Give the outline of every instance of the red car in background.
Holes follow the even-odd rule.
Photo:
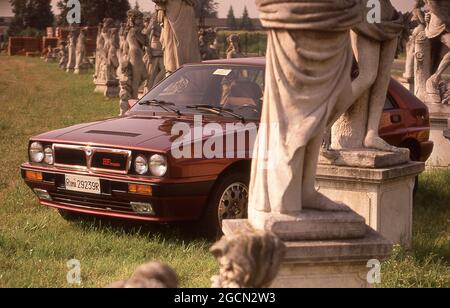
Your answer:
[[[201,115],[201,125],[212,124],[219,128],[235,124],[259,124],[265,76],[265,58],[247,58],[241,59],[208,61],[203,63],[186,65],[161,82],[132,107],[125,117],[78,125],[42,134],[31,138],[29,144],[29,161],[21,166],[22,176],[28,186],[34,191],[42,205],[58,209],[62,216],[67,219],[76,218],[81,214],[117,217],[131,220],[161,222],[194,221],[199,228],[209,234],[217,232],[222,220],[228,218],[244,218],[246,214],[251,157],[250,141],[236,148],[230,153],[228,144],[221,150],[223,155],[216,157],[174,157],[172,149],[179,136],[173,133],[174,126],[187,127],[193,148],[206,146],[212,133],[196,132],[196,120]],[[398,83],[392,80],[381,121],[380,135],[392,145],[409,148],[413,160],[426,161],[433,149],[433,143],[429,139],[430,125],[427,107]],[[232,134],[236,136],[241,132],[237,131]]]

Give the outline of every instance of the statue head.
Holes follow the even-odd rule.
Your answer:
[[[244,233],[222,238],[220,241],[213,245],[210,251],[215,256],[219,263],[220,271],[219,276],[214,277],[214,287],[230,288],[259,288],[269,286],[276,276],[285,253],[285,245],[278,237],[271,233],[263,232],[256,232],[254,233]]]
[[[143,29],[144,27],[144,17],[143,13],[136,9],[132,9],[127,12],[128,19],[128,27],[132,28]]]

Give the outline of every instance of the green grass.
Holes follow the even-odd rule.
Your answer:
[[[183,287],[209,287],[210,278],[217,270],[217,265],[208,251],[211,242],[190,238],[172,226],[134,226],[127,224],[92,221],[69,223],[65,221],[53,210],[40,206],[34,196],[21,180],[19,172],[19,165],[27,159],[27,144],[29,136],[70,125],[115,116],[118,112],[118,100],[108,100],[94,93],[91,75],[79,76],[66,74],[58,69],[55,64],[46,64],[42,60],[19,57],[8,57],[1,55],[0,60],[0,98],[2,109],[0,116],[0,266],[0,287],[69,287],[66,281],[66,262],[73,258],[81,260],[83,287],[102,287],[113,281],[129,277],[137,265],[152,260],[164,261],[178,272]],[[450,171],[423,174],[414,214],[414,251],[408,252],[397,249],[393,258],[383,265],[383,287],[450,286],[450,233],[448,221],[450,217]]]

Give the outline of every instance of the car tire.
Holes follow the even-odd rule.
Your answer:
[[[230,172],[220,177],[213,189],[208,200],[207,206],[198,226],[200,226],[201,234],[209,238],[216,239],[223,235],[222,230],[222,219],[247,219],[249,183],[249,175],[241,172]]]
[[[77,221],[81,219],[81,215],[77,213],[70,211],[69,211],[62,209],[58,209],[58,212],[63,219],[70,222]]]

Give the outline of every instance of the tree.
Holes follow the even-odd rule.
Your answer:
[[[30,33],[38,33],[53,25],[54,17],[51,8],[51,0],[9,0],[14,14],[14,17],[9,29],[9,33],[13,35],[19,35],[26,30]]]
[[[229,28],[233,30],[237,29],[237,21],[235,17],[233,8],[234,7],[230,6],[227,16],[226,26]]]
[[[217,18],[217,9],[218,3],[214,0],[198,0],[198,4],[195,8],[196,17],[199,19],[199,23],[201,27],[205,27],[205,19],[208,18]]]
[[[249,16],[248,10],[246,6],[244,7],[244,11],[241,19],[240,28],[244,30],[253,30],[253,23],[250,17]]]
[[[121,22],[126,20],[127,16],[127,11],[131,8],[128,0],[80,0],[81,8],[81,25],[86,26],[95,26],[102,22],[104,18],[111,18],[117,21]],[[58,25],[67,25],[66,15],[70,8],[67,8],[67,4],[68,0],[58,0],[57,6],[61,13],[60,14],[58,20]]]

